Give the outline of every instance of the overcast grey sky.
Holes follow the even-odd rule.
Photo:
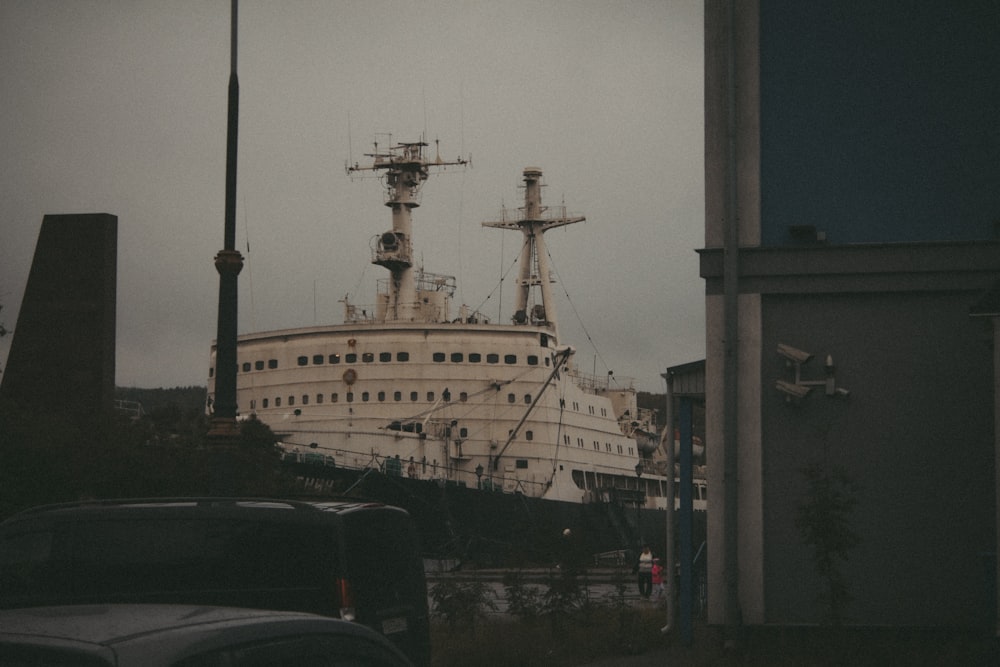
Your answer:
[[[563,341],[575,345],[582,369],[633,378],[644,391],[663,391],[663,369],[704,357],[704,292],[695,249],[704,246],[702,19],[701,0],[445,0],[287,1],[242,0],[239,11],[239,84],[238,246],[247,258],[240,280],[240,332],[342,322],[340,298],[370,305],[384,269],[370,264],[369,239],[391,227],[378,181],[348,179],[345,162],[363,159],[377,133],[391,132],[394,140],[440,139],[443,158],[472,154],[473,168],[430,178],[414,216],[414,243],[427,271],[457,276],[456,305],[479,307],[495,321],[509,321],[513,292],[493,290],[520,245],[519,235],[479,226],[506,206],[521,204],[521,170],[530,164],[545,171],[545,201],[586,216],[588,221],[548,232]],[[117,384],[152,387],[205,384],[216,319],[218,280],[212,257],[222,248],[230,5],[229,0],[0,0],[0,306],[0,322],[13,329],[44,214],[105,212],[119,216]],[[11,336],[0,340],[0,367],[5,365]]]

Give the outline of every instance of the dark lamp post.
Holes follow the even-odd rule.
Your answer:
[[[478,464],[475,469],[475,473],[477,478],[477,489],[481,489],[481,478],[484,472],[484,468],[482,464]]]
[[[641,500],[644,496],[640,487],[640,482],[643,470],[644,468],[643,463],[641,460],[635,465],[635,470],[637,478],[636,512],[636,524],[637,536],[639,540],[639,549],[642,545],[641,524],[641,516],[640,512],[641,508]]]

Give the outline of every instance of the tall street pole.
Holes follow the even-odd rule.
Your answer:
[[[237,403],[236,398],[238,277],[243,265],[243,257],[235,247],[236,183],[239,86],[237,72],[237,0],[231,0],[231,69],[228,91],[227,141],[224,237],[224,247],[215,257],[215,266],[220,276],[216,347],[214,414],[208,436],[213,444],[224,445],[234,444],[239,434],[236,422]]]

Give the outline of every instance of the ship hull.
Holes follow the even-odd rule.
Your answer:
[[[342,467],[402,472],[405,476],[519,493],[532,498],[586,503],[615,489],[631,489],[648,510],[667,508],[665,472],[644,451],[636,435],[648,426],[636,404],[636,391],[630,386],[615,386],[609,377],[586,376],[572,366],[557,345],[554,332],[548,328],[459,323],[373,323],[366,325],[337,325],[241,335],[239,339],[238,401],[241,413],[261,419],[278,435],[285,450],[305,458],[315,457]]]
[[[491,567],[514,567],[530,565],[550,565],[571,560],[579,564],[630,565],[632,556],[642,544],[649,544],[655,553],[664,554],[666,546],[666,510],[635,508],[615,499],[583,503],[551,500],[495,490],[488,491],[442,480],[421,480],[381,473],[291,462],[285,463],[303,482],[308,492],[320,496],[347,496],[391,504],[406,509],[417,523],[425,557]],[[706,511],[696,510],[691,512],[693,540],[696,548],[706,540]]]

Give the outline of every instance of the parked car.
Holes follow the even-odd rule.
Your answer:
[[[429,616],[423,566],[414,525],[405,510],[377,503],[200,498],[98,501],[38,507],[19,513],[0,524],[0,608],[103,603],[181,603],[309,612],[362,623],[386,636],[419,666],[430,663]]]
[[[0,665],[27,667],[264,667],[410,667],[408,659],[381,635],[359,624],[306,613],[183,605],[78,605],[0,610]]]

